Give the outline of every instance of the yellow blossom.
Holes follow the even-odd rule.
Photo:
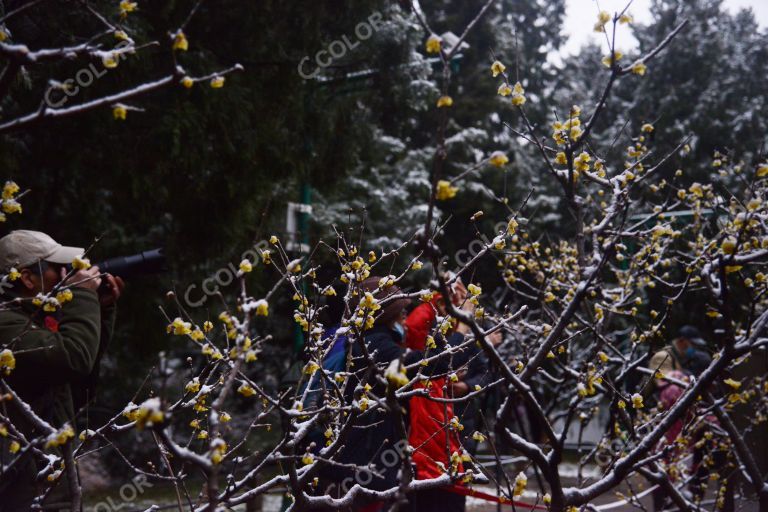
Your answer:
[[[20,450],[21,446],[18,442],[14,440],[10,443],[9,448],[9,452],[13,454],[17,453]]]
[[[640,409],[644,407],[643,398],[639,393],[634,393],[631,397],[632,404],[633,408],[638,409]]]
[[[205,332],[209,332],[213,329],[213,325],[212,322],[208,321],[205,321],[203,325],[203,329]]]
[[[512,103],[516,106],[521,106],[526,102],[526,98],[524,95],[524,88],[520,82],[516,82],[513,89]]]
[[[724,383],[725,384],[732,388],[732,389],[737,390],[741,387],[741,382],[733,379],[732,378],[728,378],[723,381]]]
[[[217,76],[213,78],[212,78],[210,82],[210,86],[215,89],[222,88],[224,85],[225,81],[225,77],[221,76]]]
[[[494,77],[496,77],[500,74],[504,72],[506,68],[504,64],[497,60],[492,63],[491,69],[493,78]]]
[[[48,435],[46,439],[45,448],[57,447],[63,445],[70,439],[74,438],[75,434],[72,428],[68,423],[64,427],[59,430]]]
[[[200,389],[200,382],[198,377],[195,377],[195,378],[187,383],[185,387],[185,391],[191,393],[197,393]]]
[[[442,41],[441,41],[440,37],[435,34],[431,34],[426,42],[426,51],[431,54],[435,53],[439,53],[441,49],[441,45]]]
[[[255,390],[248,384],[247,383],[243,383],[238,389],[237,391],[242,395],[246,397],[249,397],[255,394]]]
[[[6,376],[10,374],[12,370],[14,370],[16,366],[16,362],[15,357],[13,353],[10,349],[3,349],[0,353],[0,372]]]
[[[597,21],[593,28],[595,32],[602,32],[605,30],[605,26],[611,19],[611,14],[603,10],[599,12]]]
[[[256,315],[259,316],[268,316],[269,312],[269,306],[267,301],[263,299],[260,300],[256,302]]]
[[[248,259],[244,259],[239,263],[239,268],[240,272],[245,273],[250,273],[253,269],[252,264]]]
[[[109,53],[102,56],[102,63],[105,68],[109,69],[113,69],[117,67],[119,63],[118,59],[115,53]]]
[[[632,65],[631,69],[632,73],[640,76],[644,76],[647,70],[647,65],[641,62],[637,62]]]
[[[497,94],[502,96],[505,97],[511,94],[512,94],[512,88],[506,83],[501,83],[497,90]]]
[[[768,176],[768,163],[764,163],[760,165],[759,165],[757,169],[757,177],[763,177]]]
[[[555,159],[555,163],[559,165],[566,165],[567,163],[567,158],[564,152],[557,152]]]
[[[179,316],[173,320],[173,322],[167,326],[167,332],[170,333],[172,332],[175,335],[186,335],[191,334],[192,330],[191,327],[191,323],[183,321]]]
[[[137,7],[137,3],[129,0],[122,0],[119,4],[120,13],[124,16],[128,13],[134,12]]]
[[[453,106],[453,100],[450,96],[446,95],[444,95],[439,98],[438,99],[436,104],[438,108],[449,107]]]
[[[450,199],[454,197],[458,191],[458,187],[452,186],[450,182],[446,180],[439,180],[437,184],[436,195],[436,199],[441,200],[445,200]]]
[[[522,495],[527,485],[527,477],[523,472],[519,472],[515,479],[513,492],[513,496],[518,497]]]
[[[729,237],[722,241],[721,249],[724,254],[735,254],[737,246],[737,239],[733,237]]]
[[[20,191],[20,187],[16,183],[12,181],[6,181],[3,187],[2,192],[2,199],[6,200],[13,199],[14,195]]]
[[[73,298],[73,293],[70,289],[66,289],[57,293],[55,299],[61,304],[63,304],[72,300]]]
[[[120,104],[113,106],[113,118],[116,120],[125,120],[127,116],[127,110],[125,106]]]
[[[649,123],[642,124],[641,131],[645,133],[650,133],[654,131],[654,127],[653,125]]]
[[[173,50],[177,50],[184,51],[188,50],[188,41],[183,31],[179,30],[174,36],[173,47],[172,45]]]
[[[704,196],[704,193],[703,188],[701,184],[697,182],[694,182],[689,188],[689,192],[693,193],[695,195],[700,198]]]
[[[613,63],[611,57],[612,56],[607,56],[603,57],[602,62],[604,66],[609,68],[612,67],[612,64],[617,62],[623,58],[623,53],[619,51],[614,51],[613,54]]]
[[[14,281],[20,277],[21,277],[21,273],[14,267],[10,267],[8,275],[8,279],[11,281]]]
[[[633,22],[633,17],[629,14],[624,13],[626,14],[622,14],[619,18],[619,23],[624,24],[629,24]]]
[[[502,167],[509,162],[509,160],[506,154],[500,151],[495,151],[490,155],[489,162],[490,164],[496,167]]]

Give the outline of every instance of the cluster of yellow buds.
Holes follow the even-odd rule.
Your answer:
[[[3,213],[0,213],[0,222],[4,222],[6,218],[5,214],[22,213],[22,208],[15,196],[20,190],[19,186],[14,181],[6,181],[2,190],[2,197],[0,200],[0,209]]]
[[[74,438],[75,436],[74,430],[72,428],[69,424],[65,424],[62,428],[48,435],[46,439],[45,445],[45,449],[58,447],[63,445],[70,439]]]
[[[581,113],[581,108],[577,105],[573,105],[570,110],[568,119],[564,122],[557,121],[552,124],[553,132],[552,137],[557,145],[565,145],[568,140],[575,142],[579,140],[583,133],[579,117]]]

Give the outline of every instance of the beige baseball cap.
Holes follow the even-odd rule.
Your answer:
[[[46,261],[61,264],[70,264],[77,257],[81,257],[84,253],[84,248],[64,246],[60,244],[48,235],[39,231],[25,230],[15,230],[0,239],[0,268],[5,269],[12,267],[21,268],[29,266],[41,261]]]

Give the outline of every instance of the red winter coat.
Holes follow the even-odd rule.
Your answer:
[[[457,434],[448,430],[445,426],[453,416],[453,405],[434,401],[424,397],[412,397],[410,401],[410,422],[409,445],[415,449],[412,459],[416,466],[416,479],[434,478],[442,475],[443,471],[436,464],[440,461],[447,469],[450,465],[445,446],[449,446],[450,453],[460,452],[460,444]],[[407,328],[406,346],[413,350],[424,351],[427,336],[435,324],[436,316],[436,304],[443,298],[437,293],[430,303],[424,303],[416,307],[407,318],[405,322]],[[445,398],[444,387],[446,383],[446,377],[432,378],[428,387],[430,397]],[[420,383],[413,387],[419,389],[425,387]]]

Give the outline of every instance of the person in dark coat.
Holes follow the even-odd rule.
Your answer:
[[[371,408],[360,415],[339,456],[340,462],[371,468],[353,472],[344,468],[335,468],[336,479],[342,493],[356,484],[375,490],[384,490],[399,486],[404,451],[407,441],[402,434],[408,420],[397,411]],[[366,350],[378,368],[386,368],[394,361],[400,360],[403,365],[411,365],[424,359],[424,351],[408,350],[404,343],[405,337],[405,309],[409,301],[405,299],[398,299],[390,302],[379,310],[372,328],[366,331],[363,339],[351,343],[352,368],[355,372],[349,389],[356,389],[355,396],[348,399],[359,402],[367,400],[366,394],[383,399],[387,396],[387,385],[372,379],[365,356]],[[382,302],[387,298],[403,293],[397,286],[390,286],[379,290],[379,278],[371,277],[362,283],[362,289],[373,294],[377,301]],[[461,327],[446,339],[436,338],[437,346],[430,355],[463,342],[466,326]],[[444,373],[449,369],[449,358],[445,357],[420,368],[424,374]],[[383,510],[385,503],[367,503],[360,509],[368,512]],[[366,384],[370,387],[370,392],[364,392]],[[430,510],[420,506],[418,510]]]
[[[56,303],[38,303],[40,294],[49,294],[66,276],[65,266],[83,254],[83,248],[63,246],[44,233],[19,229],[0,239],[0,267],[13,276],[13,288],[4,292],[4,299],[12,301],[8,307],[0,312],[0,349],[13,364],[0,373],[3,380],[36,415],[66,438],[73,437],[77,431],[75,414],[93,397],[99,366],[113,329],[116,302],[123,288],[123,281],[110,275],[101,276],[98,267],[80,268],[66,282],[72,284],[57,295]],[[0,474],[0,512],[25,511],[30,509],[35,498],[45,492],[49,484],[40,472],[47,464],[33,456],[33,451],[13,445],[19,455]],[[5,402],[10,425],[1,425],[6,430],[15,429],[28,441],[46,434],[35,424],[25,406],[15,400]],[[69,492],[66,472],[54,479],[53,490],[43,504],[46,509],[68,509]],[[21,443],[12,436],[0,436],[0,449],[8,453],[10,443]],[[71,447],[71,442],[57,444],[51,449],[59,456]],[[100,289],[101,279],[106,279],[108,286]]]

